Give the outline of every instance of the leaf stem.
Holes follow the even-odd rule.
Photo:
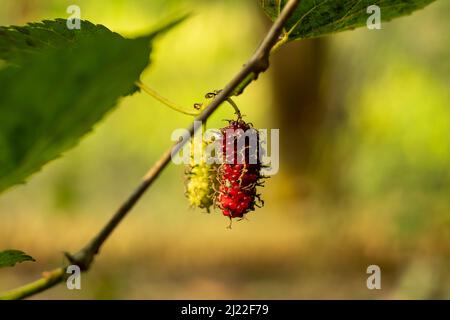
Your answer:
[[[198,115],[198,113],[192,111],[188,111],[184,108],[176,104],[164,97],[154,90],[140,81],[136,81],[135,84],[142,90],[163,104],[176,111],[184,114],[194,116]]]
[[[289,33],[284,33],[282,37],[279,38],[279,39],[272,48],[271,47],[270,54],[271,54],[275,53],[278,49],[288,42],[289,38]]]

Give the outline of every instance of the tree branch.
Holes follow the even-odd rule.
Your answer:
[[[204,122],[217,108],[231,96],[240,94],[252,82],[257,79],[258,75],[266,70],[269,66],[269,57],[272,49],[279,41],[286,42],[281,37],[284,26],[300,2],[300,0],[289,0],[261,43],[253,55],[245,65],[221,91],[206,108],[195,120]],[[95,256],[99,252],[102,245],[150,186],[170,162],[172,152],[177,153],[184,145],[188,141],[184,140],[183,143],[178,143],[166,151],[147,173],[138,187],[120,207],[108,222],[92,240],[84,247],[79,251],[73,255],[66,253],[66,256],[71,264],[78,265],[81,270],[85,271],[89,270]],[[49,288],[64,280],[65,276],[66,265],[50,272],[45,273],[41,279],[13,290],[0,294],[0,299],[20,299],[25,298]],[[193,122],[188,129],[192,137],[195,132]]]

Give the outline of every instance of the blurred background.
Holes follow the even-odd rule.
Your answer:
[[[263,193],[265,207],[247,215],[248,220],[234,223],[232,230],[227,229],[228,221],[218,210],[210,214],[189,208],[184,196],[183,167],[171,164],[104,246],[91,271],[82,276],[82,290],[69,291],[62,285],[33,297],[37,299],[55,298],[118,299],[332,299],[450,298],[450,110],[449,106],[450,60],[450,2],[438,0],[425,9],[381,26],[382,30],[360,29],[323,38],[292,43],[281,49],[273,58],[270,70],[235,100],[249,120],[258,128],[280,128],[280,172],[267,181]],[[12,248],[21,249],[35,257],[38,261],[0,270],[0,292],[38,278],[41,272],[58,266],[63,260],[63,251],[75,252],[94,235],[138,183],[141,177],[171,143],[170,136],[173,129],[187,126],[192,118],[174,112],[142,92],[125,99],[75,148],[34,176],[26,185],[13,188],[0,196],[0,249]],[[65,10],[70,3],[80,5],[82,17],[130,37],[137,36],[152,28],[161,18],[185,10],[194,11],[192,17],[155,43],[151,65],[143,74],[142,81],[179,104],[190,106],[201,100],[205,93],[223,87],[249,57],[270,25],[256,1],[78,0],[1,0],[0,25],[20,25],[32,21],[69,16]],[[368,290],[366,268],[373,264],[380,265],[382,290]],[[222,107],[207,124],[211,127],[221,127],[233,115],[229,107]]]

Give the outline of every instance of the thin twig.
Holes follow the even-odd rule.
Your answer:
[[[182,107],[177,105],[173,102],[164,97],[154,90],[140,81],[136,81],[135,84],[142,90],[163,104],[174,110],[184,114],[194,116],[198,114],[192,111],[186,110]]]
[[[301,0],[289,0],[254,54],[244,66],[225,87],[217,94],[213,100],[195,120],[205,122],[216,109],[239,89],[240,94],[248,84],[257,79],[258,75],[266,70],[269,66],[269,58],[271,50],[280,38],[285,24]],[[184,145],[188,141],[184,141],[176,144],[165,152],[144,177],[141,183],[131,195],[120,207],[112,217],[94,238],[82,249],[74,255],[66,254],[71,264],[78,265],[83,271],[87,271],[90,267],[96,254],[99,253],[101,247],[118,225],[169,163],[171,159],[171,154],[176,154]],[[65,278],[65,273],[66,265],[49,273],[44,274],[42,278],[32,283],[5,293],[0,295],[0,299],[18,299],[25,298],[54,286]],[[192,137],[195,132],[196,128],[193,123],[188,129]]]
[[[37,293],[44,291],[63,281],[65,274],[66,267],[61,267],[54,270],[48,272],[44,272],[41,278],[35,281],[25,285],[1,294],[0,296],[0,300],[13,300],[22,299]]]

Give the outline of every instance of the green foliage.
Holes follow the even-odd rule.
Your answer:
[[[11,267],[15,265],[16,263],[20,263],[26,261],[35,261],[35,259],[21,251],[17,250],[5,250],[0,252],[0,268],[5,267]]]
[[[93,126],[110,110],[115,106],[119,98],[131,94],[137,90],[134,84],[149,63],[150,41],[157,35],[184,19],[184,17],[174,20],[148,35],[135,39],[126,39],[102,26],[83,21],[80,30],[68,30],[63,19],[30,24],[24,27],[0,27],[0,58],[6,60],[8,66],[0,71],[0,87],[2,91],[0,98],[0,191],[24,181],[26,177],[37,171],[46,163],[58,157],[63,152],[75,146],[81,137],[92,130]]]
[[[289,34],[289,40],[301,39],[318,37],[333,33],[352,29],[366,25],[367,20],[370,15],[366,12],[369,5],[378,5],[381,10],[381,19],[384,21],[389,21],[395,18],[412,13],[414,11],[420,9],[433,2],[435,0],[331,0],[301,0],[298,7],[288,22],[285,29]],[[271,19],[275,20],[281,11],[281,9],[287,2],[287,0],[259,0],[260,5]]]
[[[120,38],[120,35],[111,32],[105,27],[101,25],[95,25],[87,21],[81,21],[81,29],[68,30],[65,19],[58,19],[54,20],[47,20],[37,23],[30,23],[26,26],[0,26],[0,58],[15,64],[22,64],[30,55],[40,53],[45,49],[56,48],[61,48],[73,45],[82,40],[90,37],[93,38],[100,35],[109,35],[112,37]]]
[[[352,138],[347,138],[347,147],[353,150],[352,162],[348,164],[349,168],[346,177],[354,195],[361,195],[374,198],[389,192],[403,191],[409,194],[418,193],[426,194],[428,198],[448,195],[450,190],[450,174],[448,169],[450,161],[450,111],[448,107],[449,96],[447,86],[440,83],[407,58],[399,57],[387,70],[377,69],[377,74],[370,77],[370,86],[358,86],[359,98],[352,97],[356,102],[349,118],[350,122],[349,133]],[[410,197],[407,208],[411,212],[421,207],[422,198]],[[433,210],[428,208],[429,213]]]

